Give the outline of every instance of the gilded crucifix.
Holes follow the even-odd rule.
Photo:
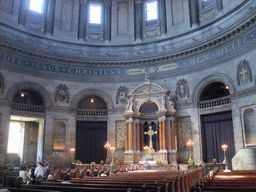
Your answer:
[[[145,135],[149,135],[150,140],[149,143],[149,147],[148,151],[151,152],[155,152],[154,148],[153,150],[153,145],[152,136],[155,134],[157,134],[157,131],[153,131],[152,128],[152,126],[149,126],[149,131],[148,132],[144,132]]]

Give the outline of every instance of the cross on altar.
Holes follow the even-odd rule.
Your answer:
[[[157,131],[153,131],[152,128],[152,126],[149,126],[149,131],[148,132],[144,132],[145,135],[149,135],[150,139],[148,152],[149,150],[149,152],[153,152],[156,150],[153,149],[153,145],[152,136],[155,134],[157,134]]]

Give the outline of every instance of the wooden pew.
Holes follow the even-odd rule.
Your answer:
[[[227,172],[219,171],[205,182],[202,188],[202,190],[213,191],[256,191],[256,170],[233,170],[235,171]]]
[[[21,189],[33,189],[50,190],[66,192],[106,192],[110,191],[115,192],[127,192],[128,190],[131,191],[131,188],[125,188],[117,187],[119,188],[109,187],[100,187],[96,186],[92,187],[79,187],[67,184],[57,185],[59,186],[49,185],[27,185],[23,184],[25,185],[21,185]],[[155,191],[150,189],[148,190],[144,190],[143,188],[139,189],[136,189],[132,188],[132,191],[137,192],[144,192],[142,191],[149,192],[155,192]]]

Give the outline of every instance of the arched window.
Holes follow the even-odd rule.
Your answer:
[[[43,106],[44,105],[44,101],[42,97],[37,91],[30,89],[23,89],[25,90],[21,90],[16,93],[13,98],[12,102],[14,103],[27,104],[32,105],[36,105]]]
[[[158,111],[158,107],[154,102],[150,101],[147,101],[149,102],[145,102],[144,105],[143,103],[139,110],[140,113],[156,113]]]
[[[34,11],[38,13],[43,13],[43,11],[44,5],[43,7],[44,3],[44,0],[29,0],[29,9],[32,11]]]
[[[89,6],[89,22],[90,24],[94,24],[97,25],[102,24],[102,5],[100,4],[90,3]]]
[[[78,109],[107,109],[107,106],[104,100],[103,101],[100,97],[96,96],[91,96],[87,97],[81,100],[79,104],[78,105]]]
[[[18,22],[23,25],[27,28],[38,32],[44,33],[48,33],[53,34],[53,21],[54,17],[55,5],[56,1],[54,0],[20,0],[20,4]]]
[[[208,84],[202,91],[199,98],[199,101],[202,101],[209,100],[226,96],[230,95],[229,89],[228,86],[220,82],[215,82]]]

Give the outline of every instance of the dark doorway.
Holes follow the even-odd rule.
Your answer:
[[[104,148],[104,146],[107,141],[107,122],[105,121],[78,121],[77,123],[76,144],[76,159],[79,159],[83,163],[88,164],[92,162],[98,163],[102,160],[106,161],[105,160],[107,156],[107,152]]]
[[[234,155],[235,155],[234,138],[232,119],[232,115],[231,111],[227,112],[213,114],[203,115],[201,116],[202,126],[202,130],[203,152],[203,156],[204,162],[208,163],[212,163],[212,161],[215,157],[218,163],[222,163],[224,159],[224,153],[221,147],[222,144],[226,144],[228,145],[227,154],[227,161],[230,169],[232,165],[231,161]]]

